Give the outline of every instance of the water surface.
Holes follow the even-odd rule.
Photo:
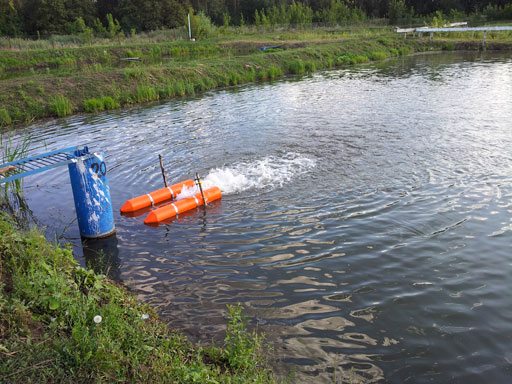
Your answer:
[[[209,93],[201,97],[94,116],[80,116],[30,127],[19,133],[31,135],[33,153],[86,143],[94,150],[106,150],[113,202],[116,209],[128,198],[161,187],[157,154],[163,154],[172,181],[194,176],[196,171],[225,190],[223,200],[154,229],[143,225],[143,217],[131,218],[116,215],[117,237],[108,241],[92,242],[84,253],[77,247],[78,259],[98,269],[109,267],[109,275],[122,280],[143,299],[156,305],[171,326],[182,329],[196,340],[222,339],[225,304],[242,302],[253,324],[260,328],[274,346],[279,373],[295,372],[297,382],[331,383],[340,381],[409,383],[509,383],[512,376],[512,257],[510,251],[512,220],[512,59],[510,55],[445,54],[414,57],[378,65],[323,73],[308,78]],[[26,197],[35,216],[55,236],[79,243],[67,171],[61,169],[26,179]]]

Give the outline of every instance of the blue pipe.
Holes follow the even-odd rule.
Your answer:
[[[106,176],[107,170],[103,155],[98,153],[94,153],[89,155],[73,159],[68,165],[69,172],[74,199],[79,228],[81,236],[85,238],[101,238],[109,236],[115,232],[115,228],[113,216],[113,211],[108,180]]]

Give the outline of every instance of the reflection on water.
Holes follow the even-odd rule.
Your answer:
[[[117,235],[114,234],[106,238],[96,239],[82,239],[82,244],[83,256],[85,260],[85,264],[87,268],[94,270],[95,273],[105,275],[115,281],[121,281],[120,262]]]
[[[34,152],[81,144],[106,151],[113,203],[116,208],[129,198],[162,186],[157,154],[164,154],[172,182],[198,174],[215,176],[227,191],[221,201],[183,216],[155,229],[142,225],[143,217],[116,217],[117,241],[85,245],[80,261],[123,282],[143,299],[156,305],[167,322],[199,340],[223,339],[225,304],[243,302],[253,325],[262,329],[274,345],[278,371],[286,375],[293,371],[297,382],[428,382],[481,383],[508,383],[512,374],[512,305],[509,292],[512,263],[509,250],[512,224],[512,130],[512,60],[509,54],[488,56],[445,54],[421,56],[355,69],[323,73],[298,81],[287,81],[207,94],[200,98],[178,101],[125,111],[55,121],[23,131],[32,135]],[[26,197],[37,218],[68,239],[78,239],[70,187],[66,172],[52,171],[27,179]]]

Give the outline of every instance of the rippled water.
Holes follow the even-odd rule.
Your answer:
[[[512,259],[510,248],[512,233],[512,56],[444,54],[411,57],[397,62],[319,74],[300,81],[287,81],[205,94],[200,98],[111,113],[53,121],[23,130],[32,136],[33,153],[87,142],[93,150],[106,150],[113,201],[116,209],[128,198],[162,186],[157,154],[163,154],[173,181],[192,177],[196,171],[224,190],[223,200],[157,228],[143,226],[143,217],[131,218],[116,215],[117,238],[91,243],[79,260],[100,269],[109,264],[111,276],[121,279],[145,300],[155,304],[170,324],[201,340],[221,339],[226,303],[243,302],[250,316],[274,345],[278,371],[284,374],[295,372],[296,382],[363,382],[508,383],[512,377]],[[52,232],[72,240],[78,237],[67,171],[61,169],[26,179],[26,196],[36,218]]]

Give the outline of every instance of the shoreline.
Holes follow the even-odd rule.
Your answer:
[[[226,335],[222,346],[193,344],[184,335],[169,328],[150,305],[141,302],[123,286],[80,266],[72,254],[71,249],[50,243],[37,229],[25,230],[19,229],[10,215],[0,212],[0,380],[12,383],[39,382],[74,382],[78,381],[107,382],[117,381],[151,383],[155,382],[240,383],[277,383],[277,379],[271,370],[264,352],[264,342],[261,336],[247,330],[247,322],[240,305],[228,306]]]
[[[52,51],[35,51],[32,55],[41,56],[50,64],[56,53],[65,57],[55,69],[47,69],[45,73],[36,72],[24,62],[18,60],[20,76],[0,80],[5,91],[0,96],[0,126],[3,131],[14,129],[48,118],[118,109],[158,101],[169,100],[200,94],[206,91],[253,83],[269,82],[289,76],[302,76],[321,70],[344,68],[359,64],[424,53],[447,51],[482,51],[481,40],[436,38],[432,42],[428,38],[412,37],[407,39],[390,33],[369,36],[359,35],[324,40],[316,39],[277,42],[269,40],[248,41],[240,39],[236,41],[217,41],[157,43],[149,44],[142,50],[141,45],[121,47],[97,47],[71,48]],[[487,43],[487,52],[498,51],[512,51],[512,41],[492,40]],[[30,50],[11,53],[10,61],[16,61],[17,56],[26,58],[31,56]],[[123,55],[138,55],[140,61],[126,63],[119,61]],[[272,47],[263,51],[261,47]],[[0,62],[4,53],[0,51]]]

